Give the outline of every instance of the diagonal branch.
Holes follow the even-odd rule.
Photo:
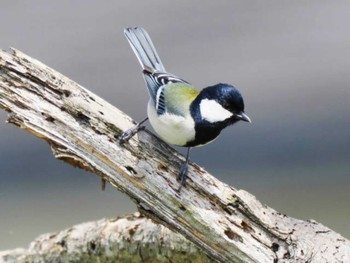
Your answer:
[[[285,216],[262,204],[246,191],[235,189],[221,182],[193,163],[189,166],[189,179],[180,194],[176,191],[178,184],[176,180],[182,157],[174,150],[147,131],[142,131],[122,147],[118,143],[116,138],[125,130],[133,126],[133,121],[126,115],[102,99],[54,70],[16,50],[11,53],[0,51],[0,107],[10,112],[8,121],[49,142],[56,158],[64,160],[71,164],[95,173],[132,198],[142,213],[173,230],[182,234],[201,248],[213,259],[220,262],[326,262],[327,258],[336,261],[350,260],[350,241],[315,221],[302,221]]]

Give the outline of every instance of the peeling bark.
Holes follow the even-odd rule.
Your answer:
[[[14,49],[12,53],[0,51],[0,107],[10,112],[8,121],[49,142],[56,158],[92,172],[100,176],[119,190],[129,195],[138,206],[140,212],[171,229],[183,235],[197,245],[215,261],[224,262],[350,262],[350,241],[314,220],[304,221],[288,217],[260,203],[254,196],[243,190],[236,189],[221,182],[198,166],[190,162],[188,182],[179,194],[176,190],[178,186],[176,179],[183,157],[166,144],[147,131],[142,131],[122,147],[118,143],[116,138],[124,131],[134,125],[133,121],[125,114],[94,94],[50,68]]]

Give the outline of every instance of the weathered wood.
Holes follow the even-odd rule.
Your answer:
[[[183,157],[167,145],[147,131],[142,131],[121,148],[116,138],[125,130],[133,126],[133,121],[126,115],[102,99],[50,68],[14,49],[12,53],[0,51],[0,107],[10,112],[8,121],[49,142],[56,158],[61,159],[97,174],[133,199],[142,213],[173,230],[182,234],[201,248],[213,259],[220,262],[350,262],[350,241],[315,221],[303,221],[288,217],[260,203],[254,196],[243,190],[238,190],[221,182],[193,163],[189,166],[189,179],[180,194],[176,191],[178,184],[176,177]]]
[[[51,233],[42,235],[37,238],[30,244],[28,249],[17,249],[0,252],[0,262],[6,263],[45,262],[87,262],[91,263],[110,262],[132,262],[136,263],[155,262],[161,263],[174,262],[200,262],[207,263],[211,262],[207,255],[191,242],[185,239],[182,235],[173,232],[167,228],[135,213],[135,215],[112,219],[104,219],[94,222],[90,222],[77,225],[57,233]]]

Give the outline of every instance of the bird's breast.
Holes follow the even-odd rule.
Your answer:
[[[179,146],[186,146],[187,144],[195,139],[195,123],[190,114],[183,116],[175,115],[177,114],[166,113],[158,115],[154,107],[153,101],[148,103],[147,111],[150,122],[153,128],[160,137],[167,143]]]

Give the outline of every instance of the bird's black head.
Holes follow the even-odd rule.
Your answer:
[[[235,123],[240,120],[250,122],[249,117],[244,112],[244,104],[243,99],[239,91],[231,85],[225,84],[216,84],[216,85],[204,88],[191,104],[190,108],[191,114],[195,122],[195,139],[192,141],[187,143],[187,146],[196,146],[208,143],[216,138],[224,128]]]
[[[201,109],[202,117],[207,119],[210,122],[218,122],[226,120],[230,122],[230,124],[240,120],[250,122],[249,118],[244,112],[244,102],[241,93],[232,85],[219,83],[215,85],[207,87],[201,91]]]

